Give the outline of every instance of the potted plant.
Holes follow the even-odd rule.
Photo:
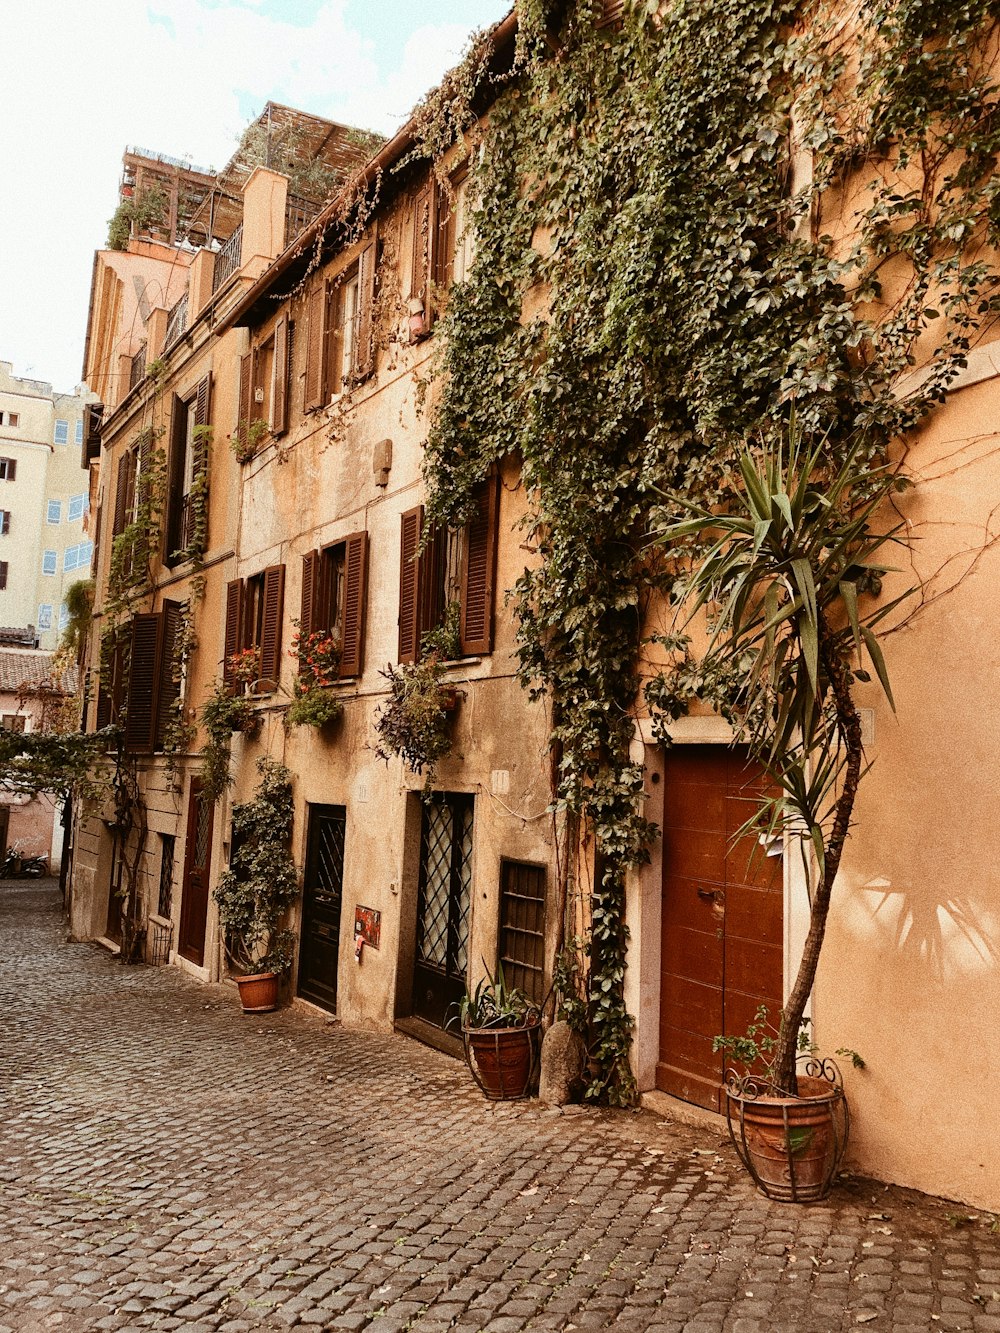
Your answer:
[[[519,1099],[527,1096],[537,1072],[541,1011],[517,989],[507,987],[501,962],[495,979],[488,971],[471,994],[467,993],[457,1004],[457,1013],[450,1022],[457,1020],[461,1028],[467,1062],[474,1079],[489,1100]]]
[[[382,675],[389,683],[389,697],[376,716],[375,723],[377,737],[376,754],[386,761],[393,754],[401,755],[405,764],[416,775],[424,773],[424,789],[429,790],[433,783],[437,762],[451,747],[450,718],[458,703],[458,690],[442,681],[444,662],[437,651],[431,651],[417,662],[388,667]]]
[[[293,814],[291,775],[286,767],[265,756],[257,761],[259,780],[253,799],[233,808],[230,864],[212,895],[218,908],[220,927],[228,960],[238,973],[236,977],[244,1012],[261,1012],[276,1009],[280,977],[290,968],[294,935],[279,925],[298,892],[297,876],[290,849]]]
[[[290,653],[297,660],[298,670],[293,689],[293,697],[284,719],[286,728],[307,725],[318,729],[331,725],[343,715],[343,704],[329,689],[339,678],[340,648],[337,636],[329,631],[315,631],[305,636],[297,626]]]
[[[755,811],[733,840],[755,831],[762,843],[789,839],[800,848],[809,890],[810,922],[797,974],[775,1031],[763,1073],[727,1071],[727,1102],[732,1138],[760,1187],[772,1197],[795,1199],[823,1197],[845,1149],[836,1122],[842,1114],[845,1140],[848,1114],[838,1070],[799,1045],[805,1011],[815,980],[832,896],[864,767],[861,723],[854,697],[855,682],[870,682],[869,663],[890,705],[894,705],[876,629],[910,593],[876,604],[887,568],[874,557],[900,530],[876,522],[884,499],[908,484],[891,470],[868,461],[864,440],[854,440],[834,463],[828,438],[807,446],[794,423],[774,441],[738,449],[733,479],[721,503],[710,507],[679,499],[686,515],[663,522],[660,535],[676,553],[678,543],[694,539],[699,550],[682,592],[687,618],[706,607],[714,619],[700,675],[714,684],[737,741],[747,746],[768,779]],[[780,1163],[765,1175],[749,1144],[767,1124]],[[824,1140],[822,1178],[802,1178],[803,1143]]]

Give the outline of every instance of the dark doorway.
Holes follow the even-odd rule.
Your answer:
[[[474,801],[471,795],[441,793],[422,803],[421,851],[412,1009],[415,1016],[443,1029],[456,1003],[465,993],[468,968],[468,945],[471,903],[472,835]]]
[[[666,754],[665,789],[659,1057],[656,1076],[657,1087],[684,1100],[720,1110],[724,1057],[711,1050],[716,1035],[742,1036],[762,1003],[776,1021],[782,1004],[783,879],[781,855],[769,855],[753,834],[734,841],[733,836],[753,812],[764,782],[760,768],[741,751],[719,746],[677,746]]]
[[[310,805],[304,885],[298,980],[298,995],[330,1011],[336,1011],[339,945],[342,899],[346,815],[345,807],[329,805]]]
[[[205,938],[207,919],[212,838],[214,818],[214,803],[203,794],[201,780],[193,777],[189,795],[178,949],[180,956],[199,966],[204,966]]]
[[[112,860],[109,884],[108,903],[105,937],[120,945],[122,941],[122,913],[124,900],[122,895],[124,872],[124,851],[121,844],[121,834],[115,829],[112,833]]]

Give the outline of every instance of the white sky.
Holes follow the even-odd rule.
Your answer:
[[[230,158],[243,128],[269,98],[331,119],[391,133],[404,122],[412,105],[460,56],[471,32],[504,16],[510,0],[5,0],[0,88],[0,359],[14,362],[14,374],[51,381],[58,390],[71,390],[80,379],[93,252],[105,244],[108,222],[117,204],[122,151],[128,143],[218,169]]]

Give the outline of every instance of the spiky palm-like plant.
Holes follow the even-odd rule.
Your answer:
[[[771,789],[741,834],[752,828],[770,838],[792,835],[802,850],[810,899],[810,922],[798,973],[782,1014],[775,1064],[777,1083],[795,1095],[797,1040],[818,967],[832,895],[864,767],[861,721],[853,696],[855,681],[872,679],[863,663],[868,660],[891,707],[894,703],[876,629],[910,593],[879,602],[882,577],[889,569],[874,559],[886,544],[897,541],[901,524],[886,526],[877,521],[886,496],[907,484],[896,472],[867,462],[861,441],[850,448],[839,464],[831,464],[829,440],[807,444],[793,425],[777,443],[743,447],[728,500],[715,509],[678,498],[668,501],[658,536],[669,547],[695,540],[698,552],[684,586],[684,614],[689,618],[705,607],[713,624],[702,671],[727,672],[734,680],[733,715],[737,741],[745,743],[768,777]]]

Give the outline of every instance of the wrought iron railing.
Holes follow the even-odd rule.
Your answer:
[[[289,195],[286,202],[284,244],[286,248],[295,238],[320,212],[322,205],[298,196]]]
[[[169,347],[185,332],[188,323],[189,293],[185,292],[182,297],[178,300],[169,312],[165,338],[165,347]]]
[[[232,234],[216,255],[212,288],[213,294],[241,267],[242,234],[243,228],[242,222]]]
[[[145,376],[147,361],[147,344],[145,340],[131,359],[129,379],[129,392],[135,389]]]

